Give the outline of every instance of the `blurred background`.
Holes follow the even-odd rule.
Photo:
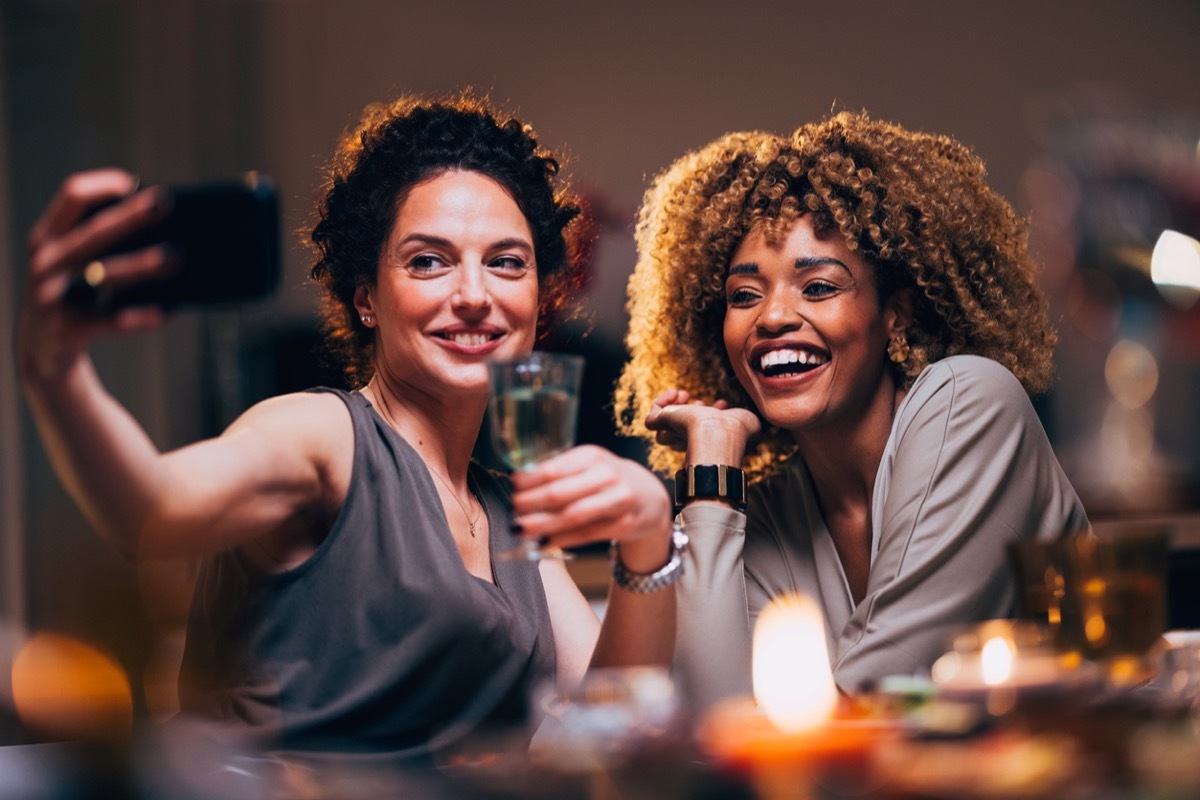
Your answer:
[[[1098,523],[1136,515],[1170,519],[1184,551],[1200,504],[1200,309],[1193,286],[1199,272],[1200,172],[1200,5],[1193,0],[906,2],[662,2],[386,2],[378,0],[0,0],[0,331],[10,332],[23,280],[25,234],[64,176],[77,169],[119,164],[151,183],[224,179],[253,168],[273,177],[282,192],[286,275],[277,297],[244,308],[179,314],[159,333],[103,344],[95,353],[107,384],[166,449],[218,432],[247,405],[269,394],[338,380],[314,360],[315,296],[303,283],[308,257],[302,242],[324,161],[365,104],[407,92],[441,93],[471,86],[534,124],[544,142],[566,155],[566,171],[590,203],[601,232],[587,302],[592,322],[567,338],[589,356],[591,392],[582,423],[583,437],[638,455],[637,445],[612,439],[605,406],[622,354],[624,286],[635,256],[630,232],[647,181],[677,156],[727,131],[756,128],[782,132],[838,109],[862,109],[908,126],[950,134],[971,145],[988,164],[993,185],[1028,215],[1060,337],[1058,386],[1036,402],[1062,461]],[[56,630],[109,654],[131,677],[135,710],[170,709],[177,629],[188,602],[189,565],[153,565],[134,572],[92,534],[53,476],[17,391],[7,339],[0,358],[0,662],[28,630]]]

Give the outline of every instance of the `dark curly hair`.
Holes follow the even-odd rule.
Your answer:
[[[1055,335],[1048,325],[1045,299],[1036,285],[1036,266],[1027,249],[1025,220],[1018,218],[1008,202],[986,184],[984,163],[963,145],[947,137],[916,132],[857,113],[843,112],[821,122],[802,126],[788,138],[766,133],[731,133],[676,161],[647,191],[637,226],[638,262],[629,284],[630,327],[626,338],[631,356],[618,384],[615,404],[621,432],[653,438],[641,424],[658,392],[673,385],[706,402],[722,398],[749,408],[755,407],[735,376],[723,344],[724,282],[733,251],[747,234],[756,229],[776,241],[799,215],[808,214],[818,235],[836,235],[873,265],[881,304],[899,289],[911,289],[914,319],[905,332],[911,348],[907,361],[892,365],[898,385],[909,386],[927,364],[953,354],[975,353],[1004,364],[1031,393],[1049,388]],[[796,448],[787,432],[767,425],[746,466],[760,476],[773,472]],[[682,455],[654,443],[649,454],[652,467],[668,473],[682,464]]]
[[[362,325],[353,303],[357,287],[375,285],[379,260],[399,208],[413,187],[450,170],[476,171],[498,182],[513,198],[532,229],[539,286],[540,321],[550,320],[572,298],[583,277],[588,242],[582,240],[582,225],[572,224],[580,216],[580,204],[567,188],[556,188],[560,167],[554,155],[539,145],[531,127],[494,109],[487,101],[467,91],[449,98],[402,97],[394,102],[367,106],[357,127],[345,134],[327,168],[327,175],[310,238],[317,255],[308,275],[322,290],[322,314],[326,349],[343,371],[351,386],[365,385],[373,372],[374,330]]]

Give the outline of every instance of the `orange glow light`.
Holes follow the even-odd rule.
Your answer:
[[[30,638],[13,659],[11,674],[13,701],[17,713],[23,724],[35,735],[51,740],[124,741],[132,731],[132,703],[129,681],[123,670],[109,657],[84,643],[62,635],[43,632]]]

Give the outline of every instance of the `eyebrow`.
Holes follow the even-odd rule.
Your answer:
[[[831,265],[839,267],[848,273],[852,274],[848,266],[838,259],[830,257],[807,256],[796,259],[793,266],[797,269],[803,269]],[[757,274],[760,270],[758,264],[754,262],[742,262],[731,266],[727,275],[744,274]]]
[[[445,238],[416,232],[407,235],[397,243],[397,246],[413,242],[417,242],[440,247],[455,247],[454,242]],[[533,244],[527,240],[517,237],[512,237],[499,240],[490,244],[488,250],[512,248],[522,248],[530,251],[534,249]]]
[[[522,248],[527,249],[532,251],[534,248],[532,243],[524,239],[514,237],[499,240],[491,245],[491,249]]]

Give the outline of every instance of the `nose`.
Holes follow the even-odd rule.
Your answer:
[[[485,310],[491,306],[491,299],[487,284],[487,273],[482,264],[464,264],[459,269],[458,285],[452,299],[454,308],[465,311]]]
[[[782,333],[794,330],[802,326],[803,318],[794,299],[786,292],[773,291],[765,296],[760,307],[760,312],[755,321],[755,326],[758,333],[765,336],[778,335]]]

